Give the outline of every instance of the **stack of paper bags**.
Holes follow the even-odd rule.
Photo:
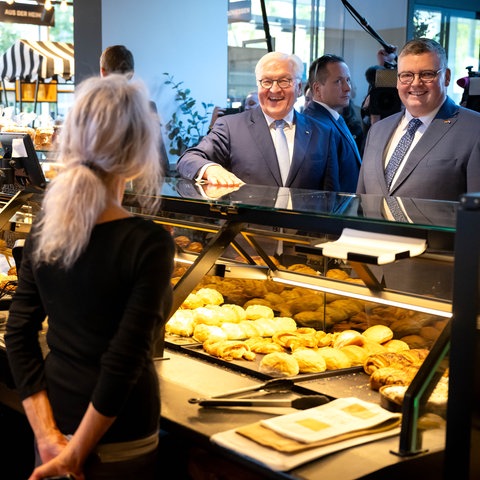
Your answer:
[[[338,399],[317,407],[271,418],[235,429],[213,435],[211,440],[215,443],[249,457],[274,469],[284,471],[325,455],[357,445],[398,434],[401,417],[399,413],[390,412],[375,404],[350,397]]]

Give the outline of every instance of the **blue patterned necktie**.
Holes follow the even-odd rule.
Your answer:
[[[416,131],[422,123],[422,121],[416,118],[412,118],[407,127],[407,132],[402,137],[396,147],[385,169],[385,178],[389,190],[396,172],[412,143],[415,135]]]
[[[275,145],[279,167],[281,175],[282,180],[282,184],[285,185],[288,175],[290,168],[290,159],[287,139],[284,130],[286,123],[284,120],[275,120]]]

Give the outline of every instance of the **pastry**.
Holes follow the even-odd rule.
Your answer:
[[[263,354],[267,354],[275,352],[282,352],[286,351],[277,343],[273,342],[271,338],[267,338],[261,337],[255,336],[257,337],[252,337],[245,340],[245,342],[249,347],[251,351],[256,353]]]
[[[391,367],[383,367],[373,372],[369,379],[370,387],[374,390],[378,390],[385,385],[409,385],[418,371],[418,368],[413,367],[403,368],[403,369]]]
[[[182,304],[180,308],[187,309],[195,309],[204,306],[203,300],[197,295],[194,293],[190,293],[187,297]]]
[[[291,355],[298,361],[299,369],[300,373],[311,373],[322,372],[327,369],[327,365],[325,360],[323,356],[315,349],[301,348],[294,351]]]
[[[186,247],[187,249],[187,250],[198,253],[202,251],[203,249],[203,247],[202,243],[198,242],[192,242]]]
[[[205,305],[220,305],[224,303],[224,299],[221,293],[215,289],[211,288],[201,288],[195,292],[198,297],[201,298]]]
[[[178,236],[174,237],[175,244],[182,248],[186,248],[190,243],[191,242],[189,238],[186,236],[180,235],[182,236]]]
[[[259,372],[276,377],[291,376],[299,375],[299,366],[297,360],[291,355],[284,352],[274,352],[264,356],[261,361],[259,367]]]
[[[189,337],[193,335],[195,324],[194,315],[193,311],[189,310],[185,310],[179,309],[173,314],[165,325],[165,329],[166,333],[168,333],[186,337]]]
[[[216,340],[214,341],[223,340],[227,340],[227,334],[221,327],[214,325],[199,324],[194,327],[193,337],[197,342],[203,343],[208,340]]]
[[[333,370],[347,368],[351,367],[351,363],[348,357],[345,353],[338,349],[331,347],[323,347],[317,350],[321,354],[325,360],[327,368],[327,370]]]
[[[368,354],[366,350],[362,347],[358,345],[352,345],[347,345],[340,348],[340,349],[348,358],[350,360],[351,366],[362,366]]]
[[[214,305],[208,305],[210,306],[200,307],[193,310],[194,314],[195,322],[198,324],[216,325],[219,326],[222,322],[222,318],[220,312],[221,307]]]
[[[273,309],[269,307],[264,305],[250,305],[245,309],[246,313],[246,318],[251,320],[264,319],[274,319],[274,314]]]
[[[333,346],[335,348],[339,348],[343,347],[347,345],[355,345],[362,346],[365,342],[365,340],[361,333],[355,330],[347,329],[334,335]]]
[[[393,339],[386,342],[383,345],[387,351],[394,352],[399,352],[401,351],[410,349],[409,345],[405,342],[401,340],[395,339]]]
[[[244,359],[250,361],[255,359],[255,353],[251,352],[247,344],[241,341],[221,340],[219,341],[214,339],[212,340],[208,340],[203,343],[204,350],[209,354],[227,361]]]
[[[362,334],[365,337],[369,339],[378,343],[382,344],[392,339],[394,335],[392,329],[384,325],[379,324],[368,327]]]

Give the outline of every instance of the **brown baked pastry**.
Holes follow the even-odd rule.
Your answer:
[[[291,376],[299,375],[299,366],[297,360],[290,354],[283,352],[275,352],[265,355],[261,361],[259,367],[260,372],[276,377]]]
[[[388,352],[371,355],[365,360],[364,367],[365,373],[372,374],[375,370],[386,367],[405,368],[412,366],[419,368],[430,351],[423,349],[411,349],[398,352]]]
[[[250,349],[246,343],[241,341],[221,340],[222,341],[212,340],[208,340],[203,343],[204,350],[211,355],[228,361],[236,359],[255,360],[255,353],[250,351]]]
[[[294,272],[311,275],[318,276],[318,272],[312,268],[304,264],[292,264],[294,265],[290,265],[287,269]]]
[[[246,318],[251,320],[264,319],[274,319],[274,313],[272,308],[268,306],[255,304],[256,305],[250,305],[245,308],[246,314]]]
[[[178,236],[174,237],[175,244],[182,248],[185,248],[191,243],[190,239],[186,236],[185,236],[181,235],[183,236]]]
[[[203,246],[202,243],[198,242],[192,242],[187,246],[187,250],[198,253],[202,251],[203,250]]]
[[[249,347],[251,351],[256,353],[263,354],[267,354],[275,352],[283,352],[285,351],[282,346],[274,342],[273,342],[271,338],[267,338],[261,337],[255,336],[257,337],[252,337],[245,340],[245,342]]]
[[[403,369],[391,367],[384,367],[374,371],[370,377],[370,387],[374,390],[378,390],[385,385],[409,385],[418,371],[418,368],[411,366]]]

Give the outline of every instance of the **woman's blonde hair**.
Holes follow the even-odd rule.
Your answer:
[[[160,127],[158,119],[151,110],[147,90],[142,82],[129,80],[120,74],[113,74],[103,78],[95,77],[84,80],[76,89],[74,103],[67,115],[58,143],[58,160],[62,165],[62,170],[48,186],[42,204],[43,210],[33,233],[36,242],[33,257],[35,263],[56,263],[65,268],[70,267],[84,250],[90,238],[91,232],[100,214],[106,206],[108,185],[118,179],[135,179],[135,189],[139,199],[149,199],[151,208],[158,206],[162,172],[158,148],[160,144]]]

